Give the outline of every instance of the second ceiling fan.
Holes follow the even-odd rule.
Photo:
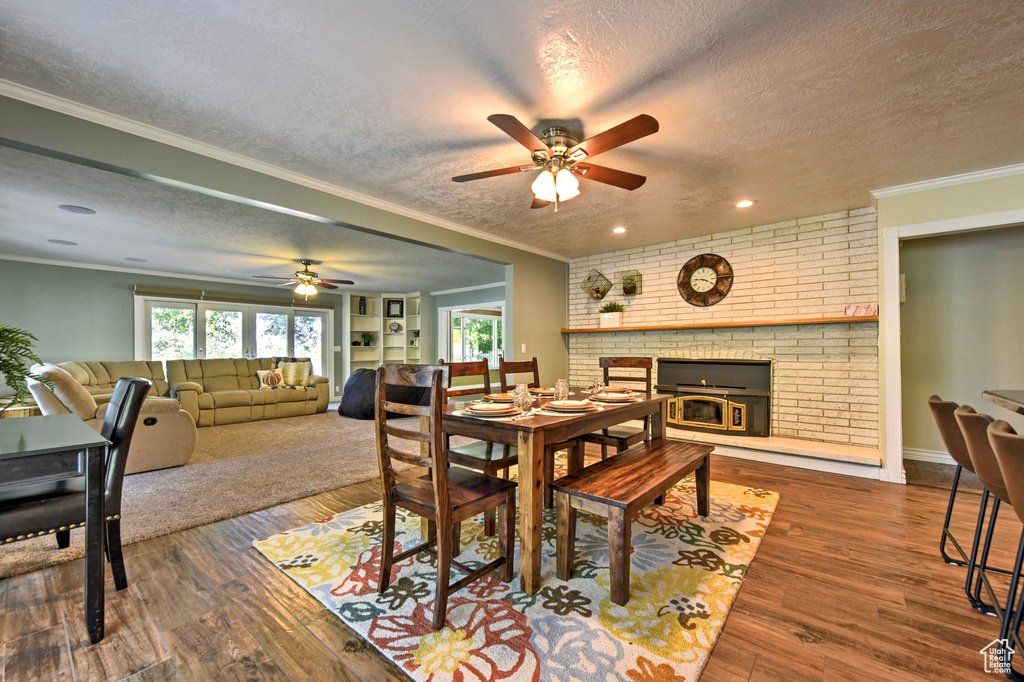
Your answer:
[[[533,161],[530,165],[515,166],[452,177],[454,182],[464,182],[520,172],[541,171],[531,187],[535,195],[531,208],[541,208],[553,203],[557,212],[558,203],[579,195],[577,176],[629,190],[635,190],[645,183],[647,177],[590,163],[589,158],[657,132],[660,126],[654,118],[645,113],[579,143],[564,127],[550,127],[539,137],[512,115],[495,114],[488,117],[489,121],[529,150]]]

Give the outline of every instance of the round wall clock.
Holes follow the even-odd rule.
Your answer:
[[[712,306],[723,300],[730,290],[733,282],[733,273],[730,263],[723,257],[709,252],[691,258],[680,270],[677,282],[677,288],[682,298],[692,305],[702,307]]]
[[[390,331],[396,333],[400,331],[401,329],[401,325],[397,322],[392,322],[389,326]]]

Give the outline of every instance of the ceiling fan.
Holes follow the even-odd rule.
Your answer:
[[[660,124],[647,114],[640,115],[580,143],[563,127],[549,127],[539,138],[513,115],[495,114],[488,117],[489,121],[531,151],[533,163],[529,165],[514,166],[453,177],[454,182],[464,182],[520,172],[542,171],[531,187],[535,195],[531,208],[542,208],[554,202],[557,213],[558,203],[580,195],[577,176],[633,191],[645,183],[647,177],[590,163],[589,158],[657,132]]]
[[[295,277],[286,277],[262,275],[254,275],[253,278],[280,280],[288,280],[277,286],[291,286],[295,284],[294,292],[307,298],[318,293],[317,287],[328,289],[337,289],[336,284],[352,285],[354,282],[347,280],[319,278],[318,273],[309,270],[309,266],[315,262],[308,259],[299,259],[298,262],[304,266],[303,270],[295,271]]]

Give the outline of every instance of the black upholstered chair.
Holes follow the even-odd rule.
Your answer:
[[[70,544],[70,529],[86,525],[85,480],[83,476],[52,482],[0,489],[0,542],[7,543],[22,539],[52,534],[56,536],[58,547],[65,548]],[[116,589],[121,590],[127,587],[120,540],[121,497],[124,472],[132,437],[142,404],[150,389],[152,382],[141,378],[122,378],[117,382],[103,422],[101,433],[110,443],[107,449],[104,481],[106,549],[114,578]]]

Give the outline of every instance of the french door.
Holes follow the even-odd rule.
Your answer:
[[[144,345],[148,359],[155,360],[204,358],[220,358],[290,356],[311,358],[313,373],[322,376],[328,369],[328,315],[327,311],[208,302],[189,302],[146,299]]]

